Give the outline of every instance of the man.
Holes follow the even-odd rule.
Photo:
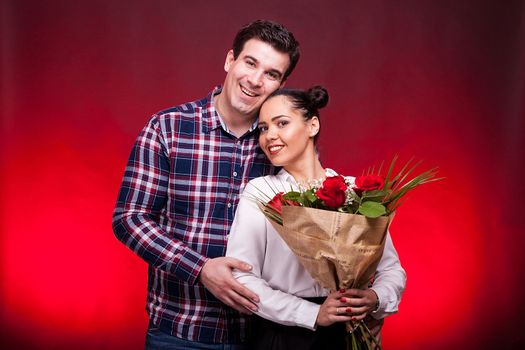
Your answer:
[[[232,276],[232,269],[249,270],[250,266],[238,260],[224,257],[228,235],[241,191],[250,179],[274,172],[258,146],[256,121],[259,108],[268,95],[283,85],[299,59],[299,46],[292,33],[278,23],[258,20],[240,29],[234,40],[233,47],[227,54],[224,68],[227,73],[223,85],[214,89],[206,98],[177,106],[154,115],[139,135],[129,158],[113,217],[113,229],[117,238],[149,264],[147,309],[150,319],[146,342],[146,349],[183,349],[190,348],[223,349],[226,343],[232,348],[241,348],[246,336],[246,318],[241,314],[249,314],[256,310],[257,295],[240,284]]]

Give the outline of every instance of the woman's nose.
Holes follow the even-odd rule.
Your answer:
[[[267,130],[266,134],[266,138],[269,140],[273,140],[277,138],[277,132],[275,128],[271,127]]]

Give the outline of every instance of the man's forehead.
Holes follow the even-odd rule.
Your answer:
[[[273,66],[280,66],[272,68],[280,70],[284,72],[290,63],[290,59],[288,54],[277,50],[272,46],[268,43],[257,39],[249,39],[244,45],[239,57],[244,58],[248,57],[253,59],[263,64],[267,63]]]
[[[288,54],[280,51],[274,48],[271,44],[261,40],[253,38],[247,41],[246,41],[240,54],[243,55],[249,54],[252,55],[256,53],[267,54],[273,54],[277,56],[288,56]]]

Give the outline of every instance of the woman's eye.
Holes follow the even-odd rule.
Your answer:
[[[278,124],[279,127],[283,127],[287,125],[288,123],[288,121],[279,121]]]
[[[266,127],[259,127],[259,130],[261,133],[266,131],[268,128]]]

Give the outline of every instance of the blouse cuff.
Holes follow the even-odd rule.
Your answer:
[[[320,305],[304,300],[301,304],[297,313],[297,317],[296,322],[297,326],[303,327],[307,328],[311,330],[316,330],[316,325],[317,317],[320,309]]]
[[[380,287],[379,287],[374,286],[370,288],[377,294],[379,302],[379,306],[377,309],[370,313],[375,319],[380,319],[385,317],[390,314],[394,312],[398,310],[392,310],[393,312],[389,312],[388,307],[389,302],[388,297],[388,291]]]

